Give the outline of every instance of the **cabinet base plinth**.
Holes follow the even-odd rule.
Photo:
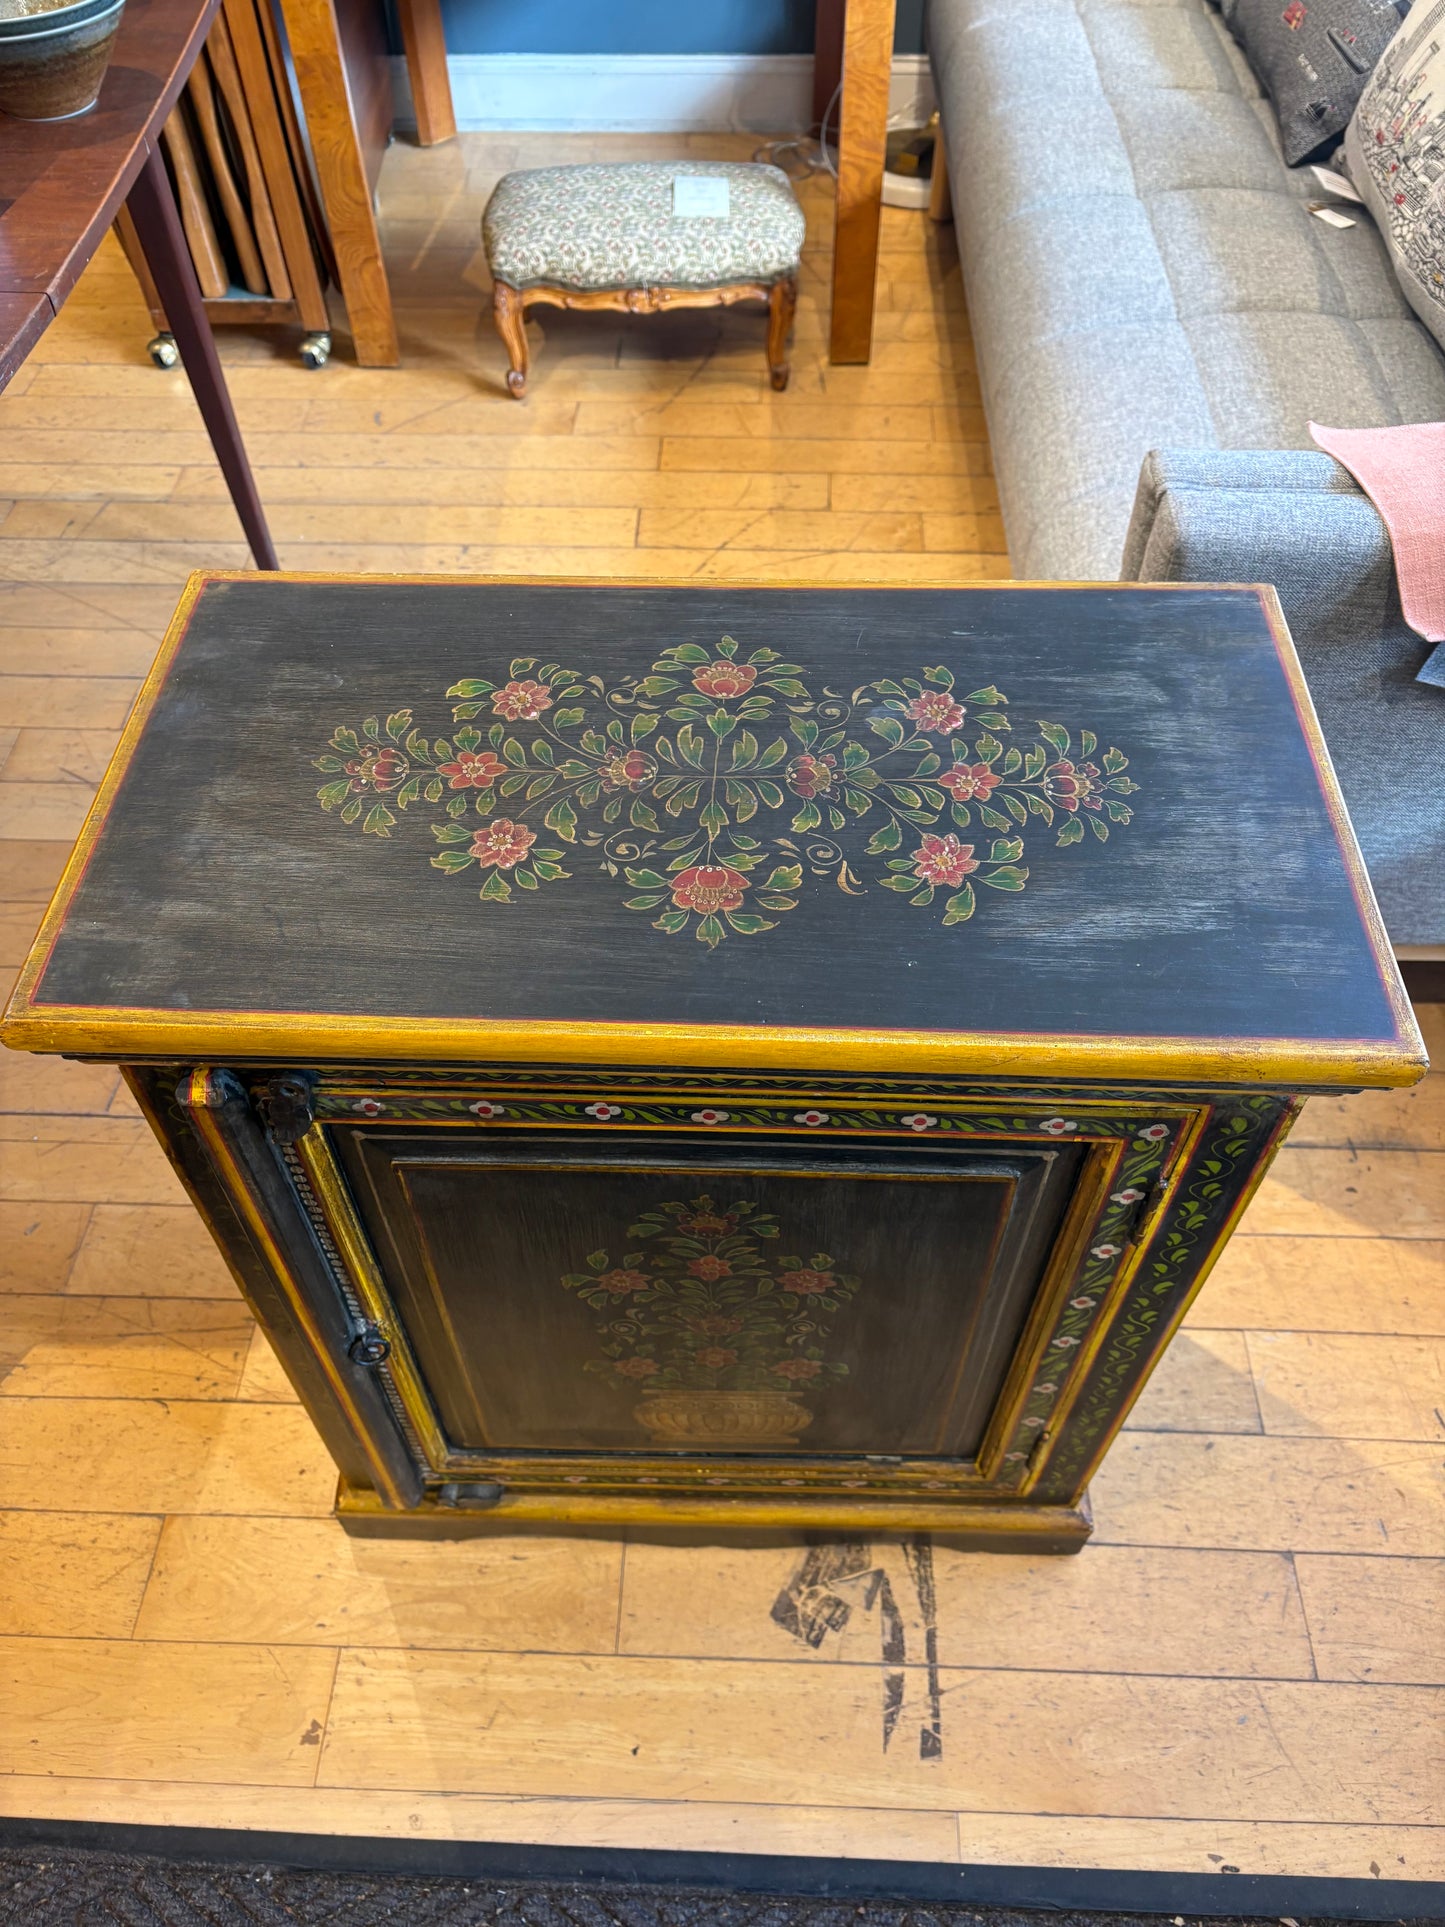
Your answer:
[[[403,1510],[387,1508],[372,1490],[340,1480],[335,1513],[347,1531],[357,1536],[426,1539],[456,1539],[501,1533],[513,1527],[586,1525],[694,1535],[778,1532],[928,1533],[977,1551],[1060,1555],[1080,1552],[1092,1531],[1092,1517],[1086,1494],[1076,1507],[912,1502],[871,1498],[800,1501],[765,1495],[743,1499],[690,1493],[665,1499],[612,1493],[572,1494],[509,1492],[496,1501],[469,1504],[463,1496],[451,1502],[430,1489],[417,1506]]]

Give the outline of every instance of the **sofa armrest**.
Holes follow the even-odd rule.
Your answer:
[[[1372,503],[1343,468],[1324,452],[1157,450],[1145,457],[1121,568],[1121,580],[1273,583],[1279,595],[1392,937],[1397,944],[1445,944],[1445,691],[1415,680],[1432,647],[1403,621],[1388,532]]]
[[[1388,533],[1378,513],[1347,471],[1323,451],[1155,450],[1145,456],[1121,567],[1121,580],[1273,582],[1301,653],[1320,643],[1404,629]]]

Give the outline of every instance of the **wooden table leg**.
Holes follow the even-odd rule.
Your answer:
[[[258,570],[278,570],[279,564],[230,400],[159,147],[153,142],[127,201],[133,225]]]
[[[418,145],[428,146],[455,138],[456,126],[448,73],[440,0],[397,0],[397,17],[401,33],[417,123]]]
[[[870,358],[896,0],[847,0],[845,30],[829,359],[834,363],[863,363]]]

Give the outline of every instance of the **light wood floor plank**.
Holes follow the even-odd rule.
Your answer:
[[[0,1636],[101,1639],[128,1639],[133,1631],[161,1531],[161,1519],[143,1515],[13,1511],[0,1513]]]
[[[1445,1774],[1445,1690],[942,1669],[942,1748],[937,1758],[919,1746],[929,1714],[922,1672],[905,1674],[904,1703],[884,1758],[885,1685],[873,1669],[734,1661],[618,1660],[361,1649],[341,1654],[318,1783],[559,1794],[776,1801],[800,1784],[821,1804],[980,1807],[1169,1817],[1427,1824],[1439,1816],[1433,1790]]]
[[[233,1291],[224,1299],[58,1295],[7,1295],[0,1330],[0,1397],[176,1399],[225,1399],[235,1394],[254,1331],[252,1316]]]
[[[237,1288],[208,1231],[189,1202],[161,1205],[100,1203],[93,1208],[66,1289],[83,1294],[212,1299],[237,1298]]]
[[[21,1119],[0,1114],[0,1200],[66,1201],[169,1204],[184,1201],[185,1194],[144,1120],[130,1118],[33,1116]]]
[[[1228,1433],[1257,1433],[1263,1429],[1243,1331],[1193,1329],[1177,1336],[1151,1376],[1139,1400],[1125,1421],[1128,1430]]]
[[[118,1399],[0,1398],[0,1507],[24,1510],[326,1517],[333,1508],[336,1472],[300,1407]]]
[[[81,1640],[0,1639],[0,1701],[7,1713],[0,1725],[0,1771],[22,1770],[43,1756],[51,1771],[81,1777],[154,1776],[307,1786],[314,1776],[334,1665],[333,1654],[303,1649]]]
[[[531,1533],[450,1543],[353,1539],[333,1520],[181,1518],[167,1521],[136,1632],[141,1638],[247,1643],[405,1647],[612,1653],[616,1639],[623,1550],[619,1539],[584,1532],[557,1538]]]
[[[1277,1435],[1414,1440],[1445,1443],[1445,1338],[1254,1331],[1247,1335],[1249,1355],[1258,1390],[1264,1431]]]
[[[1383,1152],[1295,1148],[1286,1143],[1245,1215],[1243,1225],[1252,1235],[1378,1236],[1393,1239],[1445,1239],[1445,1149]]]
[[[1119,1436],[1091,1485],[1096,1537],[1100,1542],[1432,1556],[1445,1541],[1445,1468],[1439,1446],[1377,1441],[1125,1432]]]
[[[93,1208],[87,1203],[30,1202],[0,1202],[0,1293],[8,1294],[59,1291],[67,1278]]]
[[[1445,1558],[1413,1560],[1357,1559],[1301,1554],[1295,1562],[1320,1678],[1349,1680],[1403,1682],[1437,1685],[1445,1678]]]
[[[1098,1546],[1079,1559],[1000,1557],[934,1544],[937,1655],[944,1665],[1044,1671],[1311,1678],[1314,1666],[1291,1564],[1285,1555]],[[685,1544],[631,1543],[628,1548],[619,1633],[622,1654],[652,1657],[728,1657],[880,1667],[886,1628],[880,1602],[884,1581],[894,1607],[905,1609],[905,1661],[917,1667],[928,1652],[916,1587],[901,1546],[884,1541],[871,1545],[852,1576],[825,1577],[806,1543],[781,1539],[775,1544],[704,1548]]]
[[[1445,1334],[1445,1241],[1239,1235],[1227,1246],[1187,1316],[1187,1329],[1268,1327],[1275,1330]]]

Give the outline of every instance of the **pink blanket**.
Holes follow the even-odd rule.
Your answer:
[[[1308,425],[1314,441],[1347,468],[1377,508],[1390,533],[1405,622],[1420,635],[1431,641],[1445,641],[1445,422],[1356,430],[1322,427],[1312,422]]]

